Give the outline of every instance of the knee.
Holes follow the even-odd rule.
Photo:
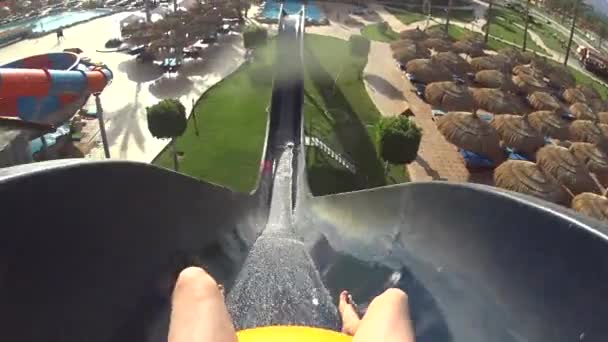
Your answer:
[[[194,297],[194,299],[201,299],[220,294],[217,283],[206,271],[198,267],[188,267],[180,272],[176,282],[174,293],[177,294],[182,292]]]
[[[370,306],[376,306],[380,305],[385,306],[408,306],[408,296],[403,290],[396,288],[389,288],[371,301]]]

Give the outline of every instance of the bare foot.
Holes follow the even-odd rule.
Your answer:
[[[359,316],[355,309],[353,300],[351,295],[346,291],[342,291],[340,294],[339,305],[338,309],[342,320],[342,332],[347,335],[354,336],[358,328],[360,321]]]

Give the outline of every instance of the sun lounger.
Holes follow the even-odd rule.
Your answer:
[[[463,158],[465,162],[465,166],[470,169],[491,169],[496,166],[494,162],[487,157],[480,154],[474,153],[475,152],[459,149],[459,152]]]

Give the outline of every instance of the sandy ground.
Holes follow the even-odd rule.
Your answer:
[[[0,49],[0,63],[5,63],[32,55],[56,51],[61,51],[65,48],[79,47],[84,51],[82,55],[104,63],[114,72],[114,80],[104,91],[101,96],[112,158],[126,159],[145,162],[149,162],[167,145],[168,141],[153,138],[148,130],[145,112],[145,108],[164,98],[178,97],[186,107],[189,114],[192,105],[192,101],[198,99],[203,92],[232,72],[243,62],[244,50],[239,34],[222,37],[219,44],[206,51],[206,58],[190,64],[185,63],[177,77],[166,77],[159,68],[152,65],[137,64],[132,56],[120,53],[102,53],[95,50],[103,50],[105,42],[111,38],[120,37],[119,28],[119,21],[131,13],[122,13],[102,18],[64,30],[65,40],[59,44],[53,34],[34,40],[26,40]],[[99,136],[94,139],[98,142],[88,157],[96,159],[104,159]],[[88,125],[95,125],[94,121],[89,121]]]

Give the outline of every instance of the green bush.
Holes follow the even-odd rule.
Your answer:
[[[411,120],[407,117],[403,116],[396,116],[398,117],[382,118],[377,125],[377,137],[382,158],[392,164],[408,164],[415,160],[418,152],[422,134],[422,130]]]
[[[152,135],[157,138],[169,138],[181,136],[184,132],[187,126],[186,111],[184,106],[176,99],[165,99],[154,105],[146,108],[148,127]]]
[[[262,27],[256,26],[248,26],[243,34],[244,46],[249,49],[254,48],[261,45],[266,43],[268,35],[266,29]]]
[[[370,48],[370,41],[366,38],[360,35],[351,35],[349,42],[351,53],[356,56],[367,56],[369,52]]]
[[[389,26],[387,22],[385,21],[384,21],[378,24],[378,31],[383,34],[387,33]]]
[[[109,40],[105,43],[105,47],[108,48],[118,48],[122,43],[122,41],[120,39],[114,38]]]

